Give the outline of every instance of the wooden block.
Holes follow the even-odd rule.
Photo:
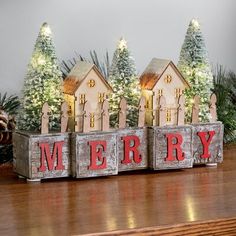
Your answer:
[[[223,126],[221,122],[214,122],[216,123],[211,123],[193,124],[194,129],[193,130],[194,135],[193,136],[193,148],[194,164],[198,164],[217,163],[221,163],[223,160]],[[204,148],[204,142],[206,142],[205,146],[209,143],[209,147]]]
[[[14,132],[13,135],[13,141],[14,171],[18,174],[26,177],[29,179],[40,179],[55,178],[66,177],[70,176],[71,171],[70,166],[70,134],[66,133],[37,134],[25,132]]]
[[[72,133],[72,139],[71,143],[72,147],[72,173],[74,177],[79,178],[95,177],[99,176],[116,175],[118,172],[117,147],[116,140],[116,133],[112,132],[92,132],[87,134],[79,133]]]
[[[193,164],[192,149],[192,127],[188,125],[183,126],[176,126],[154,127],[148,127],[149,145],[149,167],[155,170],[170,169],[174,169],[191,168]]]
[[[117,132],[117,137],[118,159],[118,170],[119,172],[124,171],[142,169],[146,169],[148,166],[147,140],[147,128],[129,128],[131,129],[119,130]]]

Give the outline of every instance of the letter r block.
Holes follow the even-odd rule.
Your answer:
[[[207,123],[193,124],[193,148],[194,164],[200,164],[217,163],[221,163],[223,160],[223,126],[221,122],[215,122],[213,123]]]
[[[112,132],[98,132],[94,133],[73,133],[71,141],[72,159],[72,173],[73,177],[80,178],[96,177],[101,176],[114,175],[118,174],[117,148],[116,138],[116,134]]]
[[[193,128],[188,125],[183,126],[174,126],[154,127],[150,127],[148,130],[149,138],[148,142],[149,148],[149,164],[151,168],[155,170],[170,169],[175,169],[190,168],[193,166],[192,145],[192,138]]]

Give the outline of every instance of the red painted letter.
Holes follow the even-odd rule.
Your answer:
[[[139,153],[138,148],[140,144],[140,140],[137,136],[131,135],[133,136],[128,136],[120,138],[124,141],[124,160],[121,161],[122,164],[128,164],[132,162],[130,158],[130,152],[132,152],[133,156],[133,158],[134,162],[138,164],[139,163],[142,161],[142,158],[140,154]],[[133,142],[133,144],[131,147],[131,142]]]
[[[54,169],[54,164],[57,154],[57,164],[55,168],[55,170],[64,170],[65,167],[64,166],[62,162],[62,147],[64,143],[64,141],[59,141],[61,142],[55,142],[53,148],[53,152],[51,156],[50,151],[49,144],[47,143],[39,143],[39,145],[41,152],[41,165],[39,169],[39,171],[45,172],[46,171],[45,160],[45,154],[48,167],[49,172],[50,171]]]
[[[179,161],[185,160],[184,159],[184,153],[182,152],[181,145],[183,141],[182,135],[177,133],[176,134],[170,133],[171,134],[166,134],[167,140],[167,156],[165,160],[168,161],[173,161],[177,159]],[[174,148],[176,151],[176,156],[173,155]],[[175,141],[177,142],[173,143],[173,139],[177,140]]]
[[[89,140],[88,145],[90,145],[90,166],[87,168],[90,170],[105,169],[107,166],[106,158],[104,157],[102,157],[102,152],[104,151],[105,153],[107,145],[106,141],[90,141]],[[99,164],[98,166],[96,162],[97,160],[101,162],[100,166]],[[100,145],[100,147],[96,147],[99,145]]]
[[[209,148],[210,142],[211,142],[214,135],[215,135],[215,131],[210,131],[208,132],[197,132],[197,134],[200,138],[201,142],[203,146],[203,153],[199,156],[202,158],[208,158],[210,157]],[[208,134],[208,139],[206,139],[206,135]]]

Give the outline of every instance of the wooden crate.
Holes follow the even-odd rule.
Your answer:
[[[71,142],[72,158],[72,171],[73,177],[80,178],[94,177],[101,176],[114,175],[118,174],[117,144],[116,137],[117,139],[116,133],[112,132],[92,132],[88,133],[73,133]]]
[[[13,163],[14,169],[16,173],[29,179],[30,180],[42,179],[53,178],[68,177],[71,173],[70,162],[70,133],[60,133],[40,134],[24,132],[14,132],[13,135]]]
[[[147,128],[129,128],[131,129],[126,129],[118,130],[117,133],[117,137],[118,159],[118,170],[119,172],[131,170],[144,169],[148,168],[148,163],[147,142]]]
[[[149,144],[149,167],[155,170],[174,169],[190,168],[193,166],[192,145],[192,137],[193,131],[191,126],[186,125],[184,126],[175,126],[153,127],[149,127],[148,131],[149,141],[148,146]],[[175,149],[177,140],[180,145],[177,145],[181,155],[177,155],[176,149]],[[169,148],[171,151],[167,152]],[[173,145],[170,145],[171,142]],[[184,153],[184,156],[181,154]]]
[[[223,126],[221,122],[214,122],[216,123],[211,123],[193,124],[194,129],[193,130],[194,133],[193,138],[193,148],[194,164],[198,164],[217,163],[221,163],[223,160]],[[204,151],[204,146],[201,140],[202,139],[204,139],[209,142],[209,148],[205,147]],[[202,131],[202,135],[200,135],[201,133]]]

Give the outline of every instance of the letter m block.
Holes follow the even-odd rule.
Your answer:
[[[14,135],[14,163],[15,171],[20,175],[24,176],[29,179],[40,179],[55,178],[66,177],[70,176],[71,171],[70,168],[70,139],[68,133],[34,134],[26,132],[16,132]]]

